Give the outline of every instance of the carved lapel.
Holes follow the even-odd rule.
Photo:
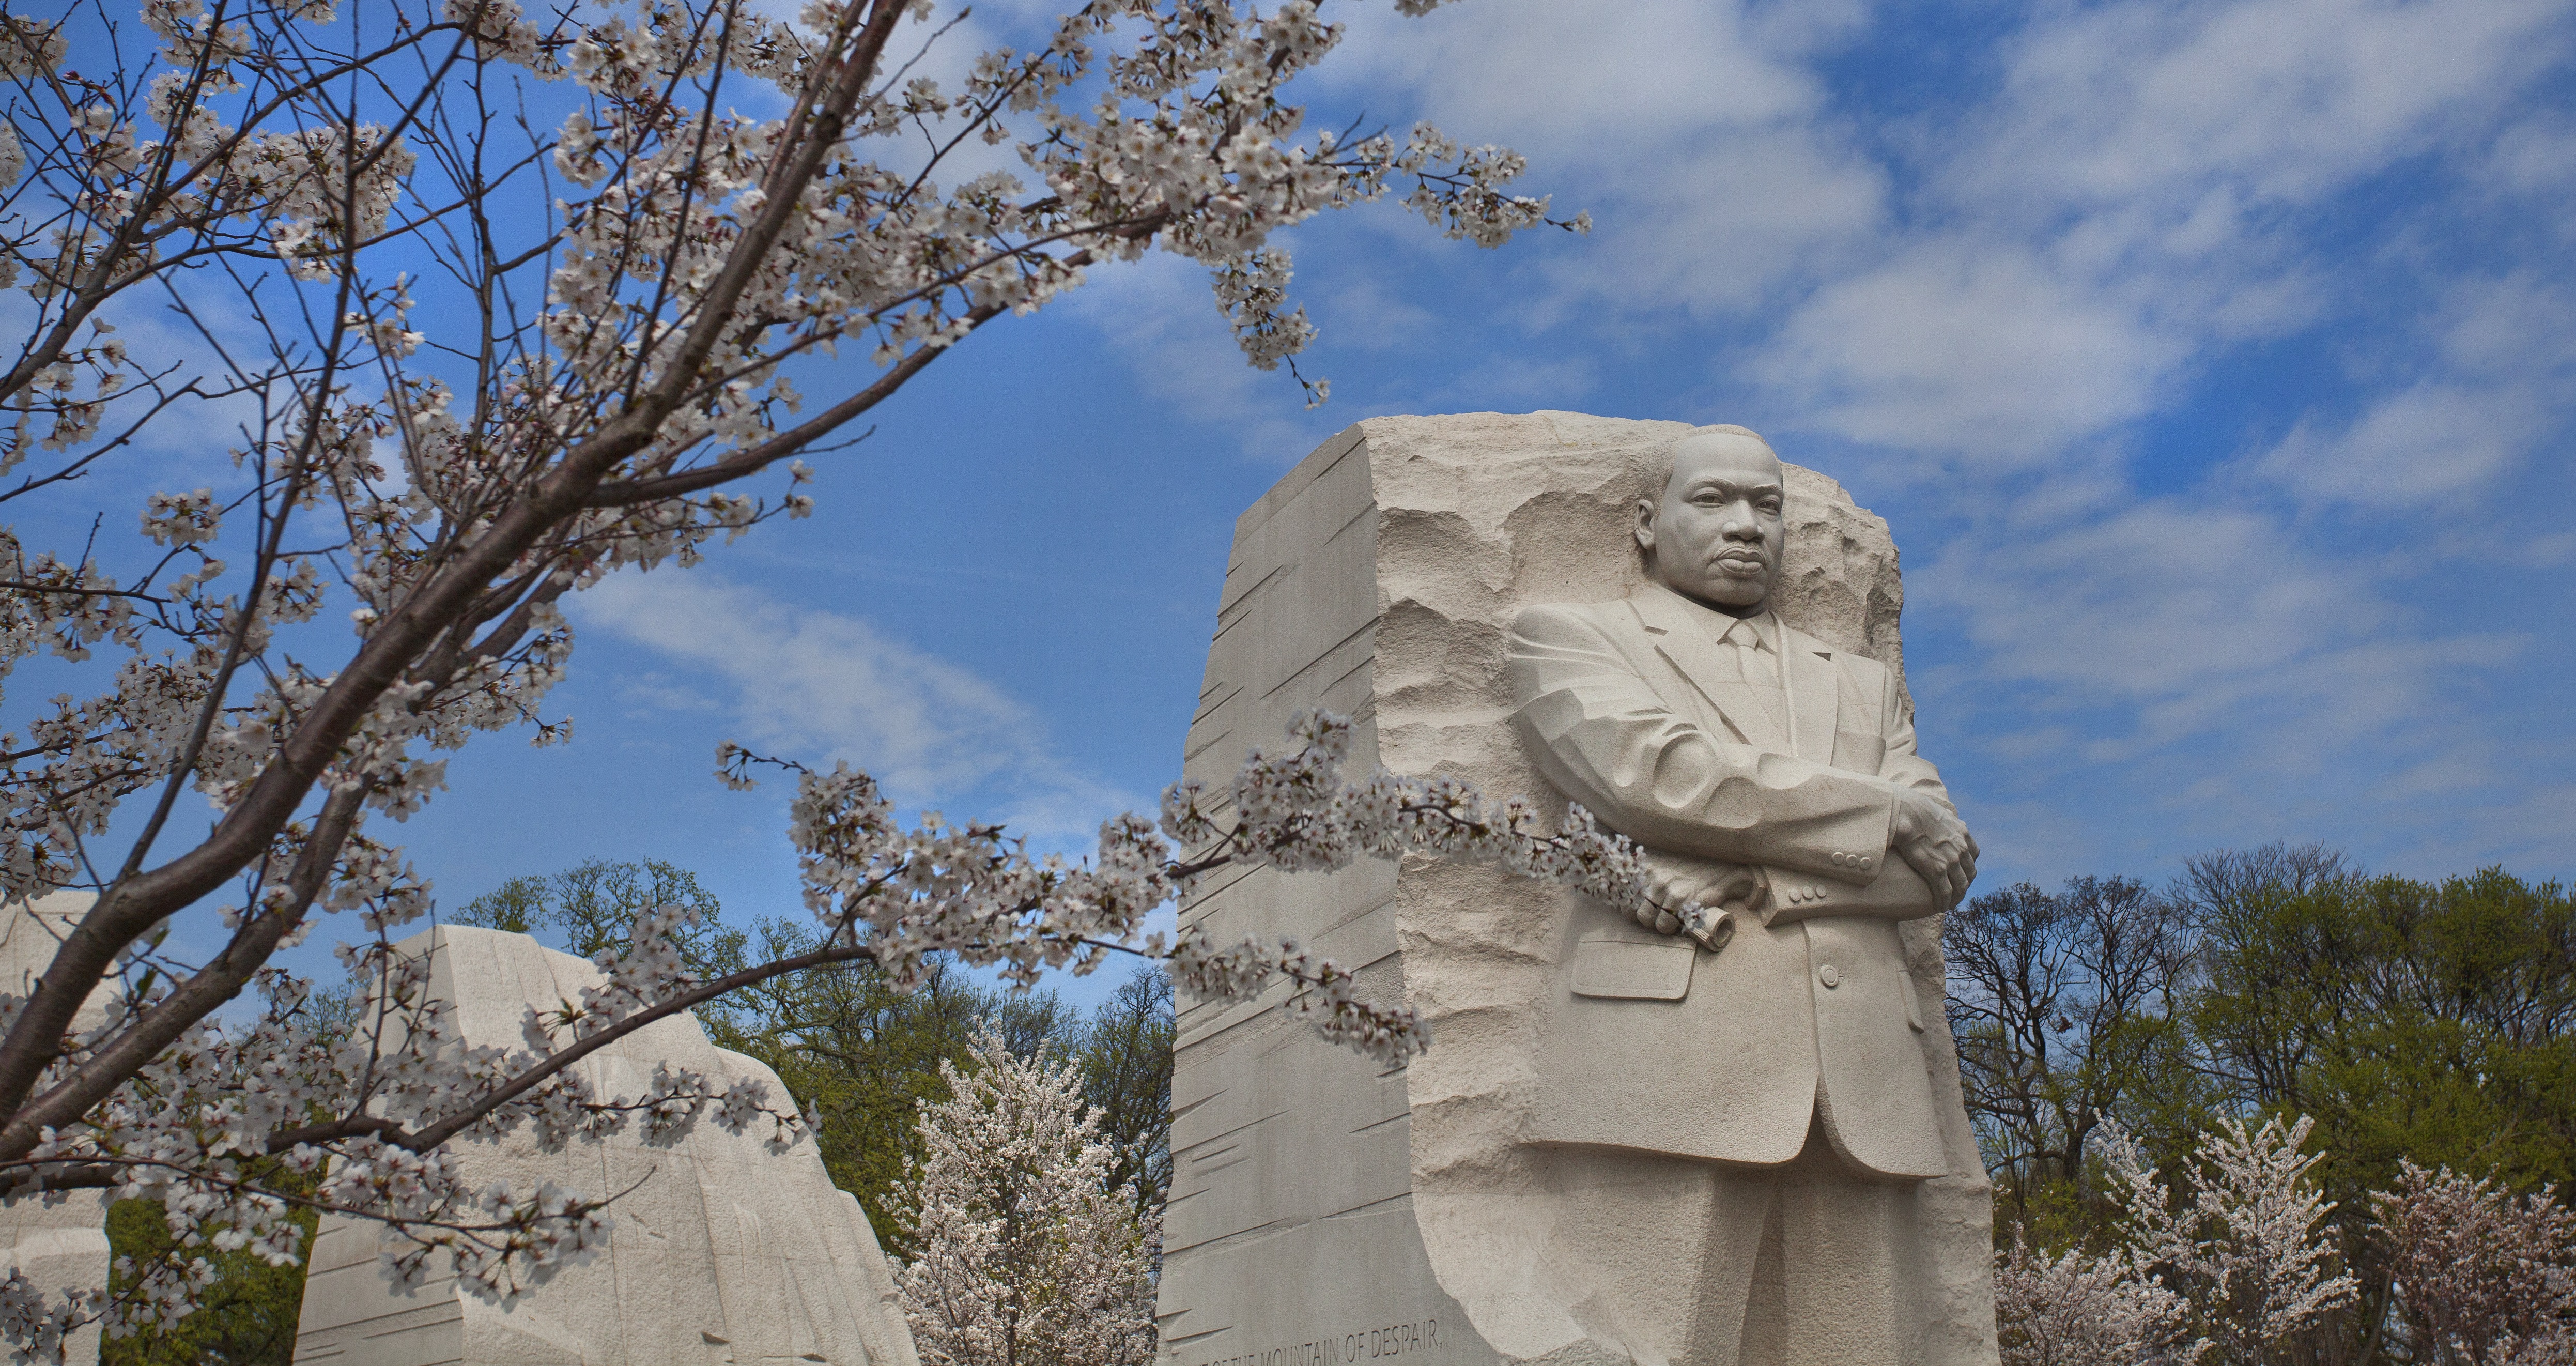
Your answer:
[[[1694,609],[1657,585],[1629,599],[1662,657],[1720,716],[1739,742],[1776,752],[1787,752],[1786,718],[1777,712],[1775,698],[1741,683],[1733,662],[1712,639]]]
[[[1830,765],[1834,748],[1840,692],[1840,671],[1821,642],[1793,629],[1784,630],[1791,700],[1795,711],[1796,757],[1815,763]]]

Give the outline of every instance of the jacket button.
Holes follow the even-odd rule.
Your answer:
[[[1850,856],[1840,851],[1836,851],[1831,854],[1831,861],[1837,866],[1845,866],[1849,861]]]
[[[1828,963],[1821,966],[1818,970],[1818,978],[1824,986],[1829,989],[1835,988],[1839,985],[1840,977],[1839,971],[1835,965]]]
[[[1872,858],[1864,856],[1857,859],[1857,866],[1861,869],[1865,871],[1869,870],[1872,865]]]

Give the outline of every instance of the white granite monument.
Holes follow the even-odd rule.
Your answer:
[[[565,1270],[508,1311],[458,1292],[452,1277],[397,1295],[378,1270],[377,1227],[326,1217],[313,1247],[294,1360],[336,1366],[665,1366],[672,1363],[822,1363],[828,1366],[919,1366],[887,1264],[856,1198],[833,1186],[811,1141],[778,1156],[765,1150],[757,1130],[733,1136],[703,1117],[679,1143],[648,1147],[632,1128],[604,1142],[575,1141],[556,1155],[541,1154],[523,1131],[498,1144],[459,1141],[452,1147],[470,1186],[503,1179],[523,1193],[548,1180],[585,1193],[629,1191],[609,1209],[616,1222],[608,1250],[589,1264]],[[457,1030],[467,1046],[517,1047],[525,1004],[573,999],[605,978],[587,961],[545,948],[524,934],[442,926],[396,946],[404,954],[433,953],[431,993],[456,1003]],[[747,1074],[764,1078],[778,1104],[789,1094],[761,1062],[711,1045],[696,1020],[683,1013],[640,1030],[579,1063],[598,1096],[641,1094],[659,1061],[695,1068],[722,1086]]]
[[[35,1195],[0,1202],[0,1278],[18,1269],[43,1293],[106,1287],[109,1278],[110,1248],[104,1225],[109,1199],[103,1191],[73,1191],[51,1204]],[[0,908],[0,993],[27,998],[51,963],[62,940],[95,899],[91,893],[65,890],[35,900],[10,902]],[[93,1366],[98,1361],[101,1328],[94,1323],[70,1335],[63,1344],[65,1366]],[[92,1030],[105,1022],[109,996],[103,984],[75,1016],[71,1027],[77,1032]]]
[[[1974,875],[1974,846],[1914,742],[1896,624],[1903,599],[1889,532],[1830,479],[1777,461],[1750,432],[1548,413],[1370,419],[1325,443],[1240,518],[1186,772],[1222,788],[1249,745],[1276,743],[1290,713],[1320,704],[1358,721],[1354,766],[1458,774],[1491,794],[1579,800],[1649,850],[1658,902],[1721,904],[1732,930],[1695,941],[1673,914],[1631,924],[1578,894],[1435,860],[1363,864],[1327,877],[1258,871],[1208,888],[1183,912],[1219,937],[1291,934],[1358,971],[1364,991],[1420,1008],[1435,1033],[1430,1053],[1392,1072],[1323,1042],[1263,1002],[1184,1006],[1176,1059],[1173,1187],[1159,1307],[1169,1366],[1342,1366],[1393,1357],[1452,1363],[1990,1366],[1997,1360],[1989,1272],[1989,1192],[1959,1098],[1955,1052],[1944,1022],[1937,917]]]

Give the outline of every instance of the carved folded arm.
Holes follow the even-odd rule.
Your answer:
[[[1923,793],[1954,813],[1956,809],[1936,768],[1917,753],[1917,738],[1910,707],[1906,705],[1893,670],[1882,670],[1883,692],[1881,715],[1884,719],[1885,743],[1879,776],[1893,785]]]
[[[1587,805],[1606,825],[1654,849],[1866,882],[1849,861],[1856,851],[1875,856],[1886,848],[1893,798],[1890,784],[1870,775],[1846,772],[1719,738],[1670,706],[1599,629],[1566,607],[1537,607],[1524,612],[1516,624],[1511,661],[1519,704],[1517,717],[1537,764],[1569,796]]]

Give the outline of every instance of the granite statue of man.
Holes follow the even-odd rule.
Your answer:
[[[1582,1165],[1577,1217],[1551,1235],[1556,1258],[1586,1262],[1584,1282],[1605,1287],[1578,1309],[1640,1362],[1890,1364],[1919,1359],[1923,1306],[1914,1185],[1950,1171],[1940,1132],[1942,1098],[1897,924],[1955,906],[1976,874],[1977,846],[1916,743],[1909,709],[1889,668],[1801,633],[1770,610],[1782,562],[1786,492],[1777,454],[1742,427],[1707,427],[1673,442],[1669,475],[1636,503],[1633,537],[1650,565],[1647,585],[1622,601],[1528,607],[1515,620],[1510,659],[1517,722],[1537,766],[1569,797],[1648,849],[1653,891],[1637,924],[1592,903],[1569,927],[1557,1007],[1538,1052],[1541,1099],[1529,1137]]]

